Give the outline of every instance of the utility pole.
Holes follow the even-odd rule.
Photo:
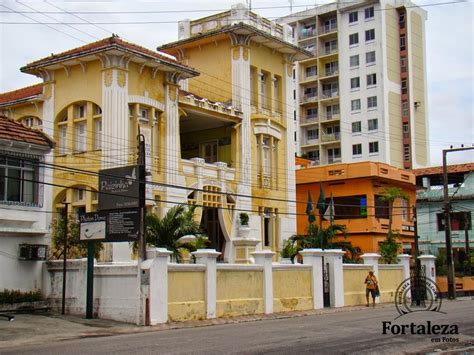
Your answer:
[[[62,309],[61,314],[63,315],[65,314],[66,292],[66,284],[67,266],[66,268],[67,260],[67,250],[68,246],[67,242],[68,234],[68,207],[69,203],[65,202],[66,203],[63,203],[65,207],[63,210],[63,215],[64,227],[63,234],[64,238],[63,255],[63,273],[62,296]]]
[[[145,207],[146,197],[146,170],[145,143],[145,139],[144,135],[139,132],[137,137],[138,141],[138,157],[137,162],[139,166],[139,172],[138,176],[139,182],[139,198],[140,220],[140,225],[139,232],[140,230],[139,247],[139,257],[142,261],[146,260],[146,250],[145,229],[145,225],[146,211]]]
[[[470,277],[471,273],[471,258],[470,254],[469,237],[469,233],[468,231],[470,223],[469,219],[469,215],[471,215],[467,212],[464,212],[464,221],[465,241],[465,251],[467,259],[467,263],[466,270],[467,268],[467,273]]]
[[[451,152],[470,150],[474,150],[474,147],[470,147],[452,148],[452,145],[450,149],[446,149],[442,151],[443,165],[443,182],[445,223],[446,260],[447,272],[448,292],[448,296],[451,300],[456,298],[454,267],[453,254],[451,240],[451,223],[450,219],[451,205],[449,198],[448,189],[447,154]]]

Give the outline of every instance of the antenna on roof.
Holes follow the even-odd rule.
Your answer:
[[[293,1],[294,0],[288,0],[288,1],[290,5],[290,13],[292,13]]]

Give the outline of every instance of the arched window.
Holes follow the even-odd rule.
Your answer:
[[[23,124],[28,127],[40,129],[42,129],[42,123],[41,119],[35,116],[28,116],[21,118],[20,121]]]

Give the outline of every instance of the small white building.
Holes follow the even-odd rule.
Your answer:
[[[24,291],[29,291],[41,288],[42,272],[42,260],[46,260],[50,243],[49,231],[50,213],[51,208],[45,199],[50,195],[51,184],[47,185],[50,180],[51,172],[41,164],[45,162],[46,157],[54,146],[53,140],[39,129],[31,128],[4,116],[0,116],[0,290],[7,289],[16,289]]]

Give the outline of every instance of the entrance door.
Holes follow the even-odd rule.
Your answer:
[[[330,307],[330,292],[329,263],[325,263],[324,258],[323,259],[323,301],[324,307]]]
[[[210,248],[215,248],[217,251],[222,253],[218,260],[222,260],[225,248],[225,239],[224,235],[220,226],[218,214],[218,208],[214,208],[204,207],[202,215],[201,225],[205,232],[208,236],[211,243]]]

